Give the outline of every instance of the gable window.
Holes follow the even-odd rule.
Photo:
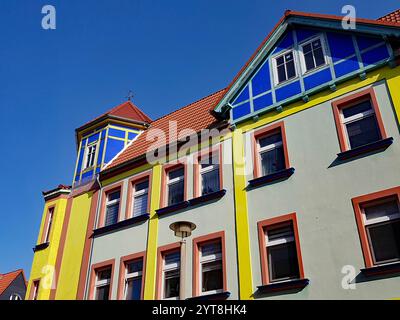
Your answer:
[[[143,267],[143,259],[138,259],[133,261],[126,263],[125,285],[125,300],[140,300],[141,298],[142,287]]]
[[[290,50],[278,56],[273,59],[274,63],[274,70],[276,78],[276,83],[279,84],[296,77],[297,76],[296,71],[294,59],[294,51]]]
[[[164,253],[163,258],[162,281],[162,299],[179,299],[180,281],[180,251],[175,251],[173,252]]]
[[[21,296],[18,294],[15,293],[11,295],[9,300],[22,300]]]
[[[287,152],[285,131],[283,121],[259,130],[254,133],[255,144],[254,149],[254,174],[255,178],[269,175],[289,168],[289,161]]]
[[[110,267],[102,269],[96,271],[95,290],[95,300],[109,300],[110,291],[111,277],[111,267]]]
[[[135,217],[142,215],[147,213],[148,209],[149,184],[149,180],[147,179],[145,180],[134,184],[133,201],[133,209],[132,216]]]
[[[32,300],[38,300],[38,297],[40,285],[40,280],[37,280],[33,281],[33,287]]]
[[[305,73],[326,64],[322,38],[318,37],[311,40],[300,46],[302,54]]]
[[[365,260],[368,267],[400,261],[400,205],[399,201],[400,197],[400,187],[395,188],[356,198],[353,199],[354,208]]]
[[[105,221],[104,226],[106,226],[114,224],[118,222],[119,215],[120,197],[120,190],[110,192],[107,194],[105,214]]]
[[[172,169],[167,172],[167,206],[173,205],[184,201],[185,195],[185,170],[183,166],[176,169]]]
[[[297,228],[296,216],[294,213],[258,222],[259,243],[262,271],[262,279],[264,285],[276,282],[298,279],[303,279],[304,275],[301,257],[300,247]]]
[[[384,129],[383,124],[378,107],[376,98],[373,89],[368,89],[366,90],[346,98],[333,102],[333,108],[341,149],[343,151],[349,150],[369,144],[380,140],[386,138],[386,134]]]
[[[44,240],[43,242],[45,243],[49,242],[50,237],[50,233],[53,221],[54,213],[54,207],[50,208],[49,207],[47,219],[47,223],[45,227]]]
[[[85,167],[84,169],[90,168],[94,166],[95,159],[97,147],[97,142],[90,144],[86,147],[86,158]]]

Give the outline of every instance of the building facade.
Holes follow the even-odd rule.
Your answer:
[[[343,29],[341,17],[287,11],[228,87],[153,121],[129,101],[76,130],[78,157],[72,187],[62,186],[44,193],[45,206],[26,297],[40,299],[257,299],[388,299],[398,297],[400,262],[400,126],[400,15],[398,11],[377,20],[357,19],[355,29]],[[184,250],[179,240],[170,229],[171,224],[187,220],[197,226],[185,241]]]

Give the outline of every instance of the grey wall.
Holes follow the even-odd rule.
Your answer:
[[[340,150],[332,109],[330,101],[293,115],[284,119],[290,164],[297,171],[287,180],[248,191],[249,218],[254,292],[257,285],[262,285],[257,228],[257,222],[266,219],[294,212],[297,214],[299,233],[305,276],[310,279],[310,285],[297,294],[279,294],[263,298],[284,299],[377,299],[399,297],[400,278],[392,278],[363,282],[356,282],[356,290],[346,290],[341,287],[342,276],[341,270],[344,265],[354,265],[357,275],[365,267],[354,212],[352,207],[351,198],[400,185],[399,161],[400,157],[399,130],[394,112],[385,82],[380,82],[373,86],[376,94],[387,135],[394,138],[393,144],[385,151],[334,166],[332,164]],[[252,179],[252,173],[247,178]]]
[[[21,298],[23,300],[25,299],[26,289],[26,285],[23,277],[20,273],[10,285],[0,296],[0,300],[9,300],[11,295],[14,294],[18,294]]]

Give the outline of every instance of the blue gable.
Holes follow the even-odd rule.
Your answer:
[[[232,99],[228,102],[232,109],[230,114],[232,123],[243,121],[256,115],[279,107],[301,98],[306,99],[309,95],[330,87],[336,83],[359,75],[379,66],[386,64],[391,59],[391,47],[382,37],[375,35],[354,34],[349,32],[318,29],[310,27],[295,26],[285,32],[259,63],[247,80],[241,84],[240,88]],[[304,45],[309,43],[313,45],[318,38],[322,44],[325,60],[325,64],[310,70],[305,70],[305,59],[302,50]],[[293,49],[293,59],[296,70],[296,76],[278,84],[277,77],[277,59]]]

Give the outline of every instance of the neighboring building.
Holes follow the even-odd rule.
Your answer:
[[[376,20],[357,19],[356,29],[342,29],[342,17],[287,11],[228,87],[153,121],[129,101],[77,130],[78,158],[72,187],[61,186],[45,193],[45,207],[29,284],[27,297],[35,295],[40,299],[177,299],[182,290],[185,297],[195,299],[384,299],[398,297],[400,261],[400,10]],[[177,221],[189,221],[197,225],[186,245],[185,270],[181,270],[180,243],[168,226]],[[50,286],[41,286],[43,278],[53,274],[49,271],[55,270]],[[187,279],[182,289],[179,278],[182,271]],[[158,162],[148,161],[153,156]]]
[[[25,300],[26,288],[27,282],[26,282],[23,270],[21,269],[4,274],[0,274],[0,300]]]

